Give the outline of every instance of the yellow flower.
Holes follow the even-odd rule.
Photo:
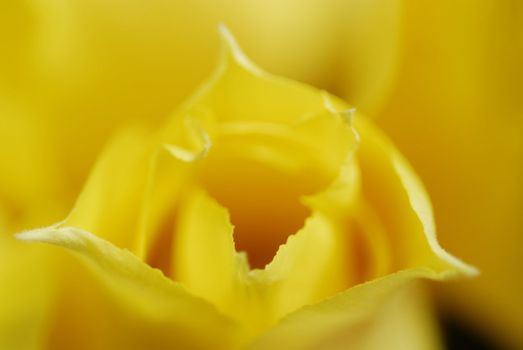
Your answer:
[[[366,101],[350,91],[351,82],[348,76],[345,97],[364,110],[378,111],[375,120],[395,141],[420,173],[432,197],[442,244],[476,265],[482,272],[481,278],[453,284],[441,290],[447,310],[454,317],[462,317],[462,322],[515,348],[523,348],[523,281],[521,277],[523,264],[523,160],[523,114],[521,104],[521,89],[523,82],[523,9],[521,1],[507,0],[422,2],[407,0],[402,2],[401,27],[382,34],[376,42],[387,42],[391,33],[399,32],[397,67],[385,97],[379,96],[373,101]],[[386,71],[391,62],[382,63],[383,67],[372,67],[374,71]],[[394,23],[390,19],[381,23]],[[392,51],[387,57],[395,57]]]
[[[264,73],[243,55],[228,32],[221,30],[225,45],[221,64],[209,81],[155,132],[139,126],[121,130],[102,155],[68,219],[54,226],[18,234],[18,239],[56,244],[75,252],[87,263],[88,270],[72,268],[64,278],[65,287],[46,341],[50,348],[108,348],[197,348],[232,349],[246,346],[250,349],[361,348],[401,347],[405,335],[413,347],[435,348],[424,303],[417,305],[401,287],[418,278],[442,279],[461,274],[474,274],[475,270],[446,253],[437,243],[430,204],[420,183],[404,159],[372,124],[344,103],[322,91]]]

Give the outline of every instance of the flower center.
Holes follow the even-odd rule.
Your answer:
[[[281,150],[273,144],[256,142],[253,137],[248,143],[225,142],[215,145],[204,163],[201,180],[208,193],[229,211],[234,229],[235,250],[247,252],[250,268],[262,268],[272,261],[280,245],[285,243],[288,236],[297,232],[303,225],[305,220],[310,214],[310,210],[301,203],[301,197],[317,192],[325,183],[317,173],[317,166],[304,163],[303,159],[298,162],[294,159],[284,162],[285,158],[291,155],[277,151]],[[286,167],[293,162],[300,165],[292,169]]]
[[[246,251],[251,268],[262,268],[272,260],[279,246],[285,242],[288,236],[298,231],[302,226],[309,213],[308,209],[300,203],[300,198],[303,193],[302,185],[297,183],[278,170],[252,160],[231,160],[226,167],[216,162],[209,163],[204,180],[204,185],[209,193],[222,205],[228,209],[234,229],[234,238],[236,251]]]

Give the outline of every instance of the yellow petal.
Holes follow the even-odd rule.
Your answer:
[[[120,249],[105,241],[83,230],[72,228],[51,228],[29,231],[17,235],[18,239],[29,241],[37,241],[62,246],[78,254],[87,264],[95,278],[95,290],[100,287],[109,303],[107,309],[96,310],[109,320],[114,317],[115,327],[114,332],[102,333],[106,338],[96,340],[105,347],[112,346],[129,346],[133,348],[139,348],[150,342],[161,347],[176,345],[186,347],[207,349],[216,348],[227,349],[236,347],[236,326],[228,319],[220,314],[209,304],[187,293],[184,288],[165,277],[161,272],[146,265],[130,252]],[[86,318],[82,321],[89,330],[98,329],[91,319]],[[159,328],[151,332],[132,332],[133,327],[140,329],[152,329],[155,325]],[[94,302],[99,303],[99,307],[104,307],[104,302],[95,298]],[[132,322],[122,323],[125,318],[131,318]],[[89,344],[89,339],[84,339]]]
[[[434,322],[426,300],[420,299],[418,294],[409,290],[409,281],[429,275],[425,269],[413,269],[388,276],[350,289],[318,304],[305,307],[286,317],[281,322],[247,346],[248,350],[272,348],[276,347],[295,350],[308,349],[344,349],[348,347],[356,349],[379,349],[384,347],[392,349],[438,349],[438,339],[434,330]]]
[[[426,266],[442,276],[459,274],[477,275],[476,269],[463,263],[443,250],[437,241],[431,205],[426,193],[419,180],[410,167],[396,149],[390,144],[385,136],[362,118],[356,118],[355,127],[361,138],[359,153],[363,191],[363,196],[377,213],[389,236],[389,241],[393,252],[394,268],[399,269],[408,268],[414,266]]]
[[[248,270],[248,266],[245,257],[236,252],[233,239],[233,227],[230,223],[227,211],[201,190],[196,189],[189,193],[178,212],[172,248],[174,253],[172,258],[174,277],[184,285],[193,293],[212,302],[225,312],[236,317],[240,316],[238,304],[239,300],[234,297],[238,283],[242,283]],[[247,312],[243,308],[242,312]]]
[[[152,137],[143,129],[137,127],[124,130],[117,134],[101,156],[88,180],[71,213],[63,225],[77,227],[87,231],[94,232],[100,237],[110,241],[121,248],[134,249],[134,236],[138,226],[141,204],[144,198],[149,165],[147,156],[151,154],[152,142]]]
[[[0,240],[0,310],[0,345],[7,349],[23,349],[34,350],[41,349],[46,336],[45,332],[48,325],[48,316],[52,306],[53,294],[56,289],[56,279],[52,273],[48,250],[44,250],[28,246],[15,241],[12,237],[7,237],[1,231]]]
[[[134,252],[141,258],[151,261],[160,259],[156,254],[168,248],[154,250],[165,231],[164,226],[168,226],[180,193],[186,183],[191,164],[186,164],[194,154],[171,143],[162,145],[159,141],[161,137],[138,126],[123,128],[115,135],[101,156],[91,174],[70,215],[61,225],[81,228],[86,231],[95,232],[97,236],[108,240],[119,247],[126,248]],[[169,141],[180,141],[172,138]]]
[[[414,283],[413,285],[408,285],[400,290],[387,301],[383,311],[381,311],[376,318],[377,320],[368,338],[361,342],[364,349],[384,349],[413,350],[420,349],[433,350],[445,348],[442,343],[443,339],[439,333],[438,320],[436,319],[432,300],[426,290],[419,284]]]
[[[297,121],[307,115],[324,111],[323,97],[314,88],[296,82],[289,84],[289,80],[270,75],[264,72],[248,59],[243,53],[233,37],[225,27],[221,25],[220,30],[222,42],[221,61],[214,75],[195,97],[212,111],[216,119],[222,122],[244,121],[266,123],[288,124]],[[275,106],[279,107],[275,111]]]
[[[329,218],[319,213],[313,213],[306,221],[303,228],[294,235],[289,237],[285,245],[281,246],[273,261],[262,271],[256,276],[263,281],[268,281],[274,284],[272,288],[271,301],[274,317],[277,319],[305,305],[317,302],[345,288],[347,272],[344,265],[344,257],[346,253],[340,233]]]
[[[207,154],[211,146],[211,142],[207,134],[192,117],[178,119],[170,125],[173,129],[165,128],[160,131],[159,139],[164,141],[149,154],[149,170],[145,195],[143,199],[139,229],[135,238],[137,254],[157,267],[162,267],[165,271],[170,270],[171,258],[170,251],[176,212],[179,208],[179,203],[183,198],[184,192],[193,184],[196,169],[199,165],[198,161]]]

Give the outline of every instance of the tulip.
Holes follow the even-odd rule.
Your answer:
[[[169,347],[226,349],[309,348],[380,348],[386,344],[393,348],[415,347],[436,348],[429,314],[410,283],[423,278],[441,280],[477,272],[446,252],[437,243],[429,201],[418,178],[388,140],[364,117],[329,94],[289,80],[271,76],[250,62],[227,31],[221,30],[225,46],[222,60],[212,77],[155,132],[137,124],[118,133],[100,159],[69,217],[55,225],[18,234],[19,240],[43,242],[67,248],[85,263],[82,268],[75,263],[61,272],[64,284],[47,337],[50,348],[122,348]]]

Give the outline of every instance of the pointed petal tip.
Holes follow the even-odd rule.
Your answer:
[[[41,229],[37,229],[35,230],[24,231],[14,235],[17,240],[24,241],[42,241],[44,237],[44,235],[42,235],[42,231]]]
[[[355,115],[357,110],[355,107],[348,105],[344,102],[338,99],[334,96],[328,92],[324,90],[320,91],[324,106],[330,113],[343,116],[350,123]]]
[[[232,47],[237,46],[237,44],[236,40],[229,29],[225,24],[225,23],[222,22],[218,24],[218,32],[220,36],[221,39],[228,44],[228,46]]]
[[[221,41],[222,46],[221,50],[226,62],[228,58],[230,58],[239,65],[254,73],[259,74],[265,73],[249,59],[245,54],[238,43],[235,37],[230,30],[223,22],[218,25],[218,30]]]
[[[434,242],[432,242],[432,247],[433,251],[440,260],[442,262],[446,264],[446,268],[442,271],[440,270],[438,279],[446,280],[447,279],[461,278],[464,277],[469,278],[473,278],[477,277],[481,275],[481,271],[476,267],[465,262],[460,259],[449,253],[439,246],[439,244],[434,245]]]
[[[457,258],[453,257],[453,264],[457,270],[458,273],[462,276],[473,278],[478,277],[481,275],[481,271],[479,269],[472,265],[466,263]]]
[[[218,26],[218,31],[221,43],[222,51],[225,55],[229,55],[236,59],[243,54],[236,39],[232,33],[226,25],[221,22]]]
[[[94,235],[80,229],[68,227],[66,228],[58,228],[55,224],[53,226],[26,231],[16,234],[15,238],[21,241],[28,242],[37,242],[66,247],[71,249],[78,250],[84,248],[88,241],[89,237]]]
[[[49,244],[54,245],[65,246],[74,249],[76,249],[83,244],[78,237],[65,234],[64,231],[53,226],[50,227],[42,228],[22,232],[15,235],[15,239],[25,242],[33,242]]]

